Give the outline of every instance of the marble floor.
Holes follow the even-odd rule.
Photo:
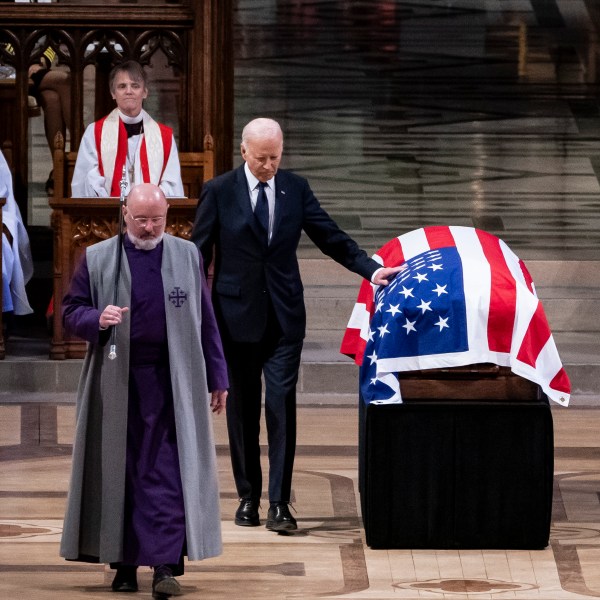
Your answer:
[[[587,269],[597,270],[600,257],[600,121],[598,76],[600,0],[236,0],[235,5],[235,132],[256,115],[279,119],[286,135],[283,165],[309,178],[312,188],[328,211],[367,251],[374,251],[395,235],[427,225],[452,224],[480,227],[503,238],[520,257],[556,273],[570,265],[581,286]],[[336,403],[324,393],[320,405],[301,405],[294,496],[300,530],[292,536],[277,536],[261,528],[246,530],[231,524],[236,501],[229,465],[223,418],[215,420],[221,482],[224,552],[220,558],[189,565],[182,581],[185,597],[273,599],[347,598],[376,600],[405,598],[562,600],[600,597],[600,405],[553,408],[555,432],[555,486],[550,544],[545,550],[372,550],[364,543],[357,479],[357,407]],[[57,554],[68,481],[74,412],[71,400],[49,394],[45,402],[19,402],[0,395],[0,596],[17,600],[92,599],[110,597],[110,572],[102,566],[66,563]],[[579,292],[587,301],[555,309],[567,332],[586,330],[588,354],[598,355],[597,282]],[[42,189],[49,170],[39,119],[32,124],[33,146],[40,150],[40,160],[32,161],[32,223],[46,225],[49,214]],[[304,260],[321,256],[306,239],[299,250]],[[142,571],[140,597],[149,598],[150,571]],[[566,317],[579,315],[576,328]]]
[[[299,409],[299,439],[292,498],[300,529],[284,537],[263,528],[241,528],[231,522],[237,503],[230,469],[224,418],[214,418],[218,454],[224,551],[218,558],[188,564],[181,582],[186,598],[268,600],[334,598],[376,600],[403,598],[563,600],[600,597],[600,450],[597,432],[600,427],[600,411],[587,408],[553,409],[555,436],[555,484],[550,545],[542,550],[414,550],[372,549],[367,546],[361,518],[357,474],[357,407],[305,406]],[[74,410],[70,404],[49,402],[42,404],[0,404],[0,595],[16,600],[99,599],[111,597],[112,572],[105,566],[82,563],[67,563],[57,555],[69,476]],[[139,598],[150,598],[151,571],[141,568]]]

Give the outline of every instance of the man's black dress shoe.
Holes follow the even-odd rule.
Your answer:
[[[260,525],[258,509],[260,501],[251,499],[241,499],[240,504],[235,514],[235,525],[251,527],[258,526]]]
[[[177,596],[182,594],[179,582],[176,580],[170,567],[165,565],[154,566],[154,571],[152,587],[152,594],[153,598],[162,600],[171,596]]]
[[[296,530],[297,528],[297,522],[291,514],[288,507],[288,503],[282,502],[271,504],[271,505],[268,511],[266,526],[267,529],[278,532]]]
[[[137,566],[117,566],[117,571],[112,583],[111,587],[114,592],[119,592],[130,593],[138,591],[138,586],[136,572],[137,574]]]

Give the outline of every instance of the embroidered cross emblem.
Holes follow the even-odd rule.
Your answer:
[[[182,306],[187,299],[187,294],[183,291],[177,286],[172,292],[170,292],[168,297],[171,302],[174,306],[178,308]]]

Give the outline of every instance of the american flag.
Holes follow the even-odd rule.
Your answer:
[[[361,367],[360,380],[361,392],[365,402],[402,402],[397,373],[403,371],[454,367],[480,363],[490,363],[510,367],[514,373],[538,384],[550,399],[564,406],[569,404],[570,382],[561,362],[541,303],[536,294],[532,279],[524,264],[501,239],[475,228],[452,226],[436,226],[415,230],[395,238],[383,246],[372,258],[386,266],[403,265],[402,269],[387,287],[377,287],[364,280],[339,351],[354,358]]]

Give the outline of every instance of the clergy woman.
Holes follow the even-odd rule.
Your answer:
[[[138,589],[136,568],[145,564],[154,568],[152,591],[157,599],[181,593],[177,575],[183,574],[183,556],[196,561],[221,554],[219,495],[211,412],[221,413],[226,403],[228,381],[223,352],[199,253],[194,243],[164,233],[168,206],[163,190],[151,183],[133,187],[123,208],[125,226],[117,306],[113,302],[118,236],[89,246],[72,279],[70,289],[63,302],[63,320],[65,329],[89,342],[79,385],[72,471],[60,555],[69,560],[110,563],[117,571],[111,587],[116,592],[132,592]],[[110,360],[108,348],[115,344],[117,357]],[[113,327],[116,334],[107,345]]]
[[[142,106],[148,94],[146,73],[140,64],[134,61],[127,61],[114,67],[109,76],[110,92],[117,106],[109,115],[89,125],[84,132],[78,152],[71,185],[72,197],[120,197],[120,182],[125,165],[129,187],[141,183],[152,183],[159,186],[167,197],[184,197],[184,192],[177,149],[171,128],[153,120]]]

